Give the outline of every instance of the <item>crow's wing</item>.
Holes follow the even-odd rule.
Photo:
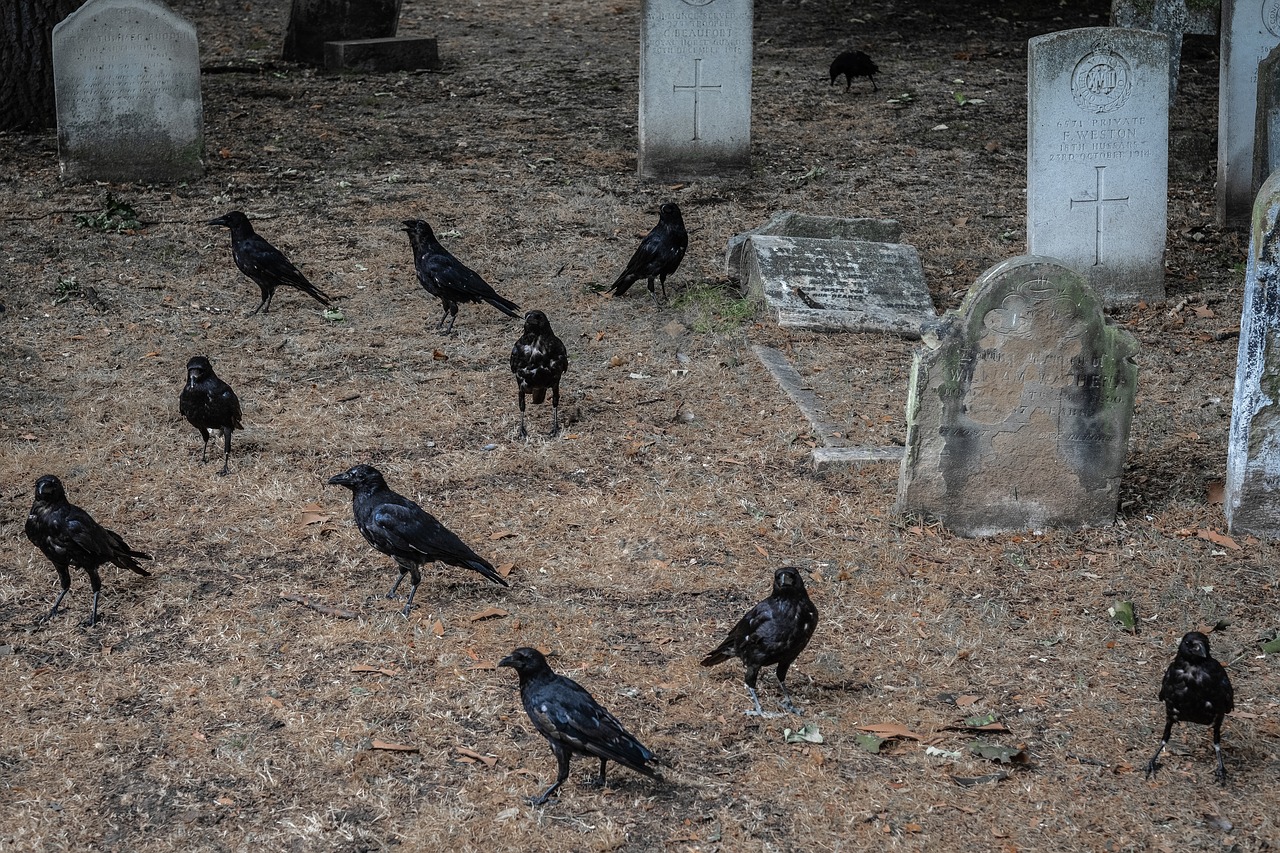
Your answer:
[[[278,249],[256,234],[235,245],[233,255],[238,266],[247,275],[256,281],[275,285],[288,284],[308,291],[315,288],[298,269]]]
[[[523,698],[526,710],[534,724],[544,736],[574,751],[614,761],[648,776],[656,775],[645,763],[654,760],[654,755],[635,738],[583,688],[571,679],[555,674],[530,685]]]

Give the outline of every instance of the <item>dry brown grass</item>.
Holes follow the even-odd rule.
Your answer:
[[[1276,624],[1275,549],[1248,539],[1232,550],[1193,535],[1225,524],[1205,487],[1222,476],[1236,342],[1202,337],[1233,325],[1240,307],[1242,239],[1212,229],[1212,150],[1184,146],[1171,199],[1170,303],[1118,313],[1144,346],[1122,519],[1113,529],[964,540],[892,513],[897,471],[876,466],[815,476],[807,462],[813,436],[750,355],[753,342],[785,348],[857,442],[899,441],[910,345],[894,340],[785,333],[739,317],[731,297],[718,296],[724,241],[781,209],[897,217],[920,250],[937,303],[950,308],[981,270],[1022,250],[1023,43],[1036,32],[1101,22],[1106,4],[1042,9],[928,4],[759,4],[752,180],[671,187],[640,184],[633,175],[637,3],[423,5],[409,0],[404,32],[438,35],[450,73],[366,79],[283,72],[204,77],[210,173],[191,187],[115,187],[149,222],[137,235],[106,235],[73,227],[70,212],[97,208],[103,188],[59,184],[52,134],[0,139],[4,332],[0,353],[0,672],[0,845],[2,849],[457,850],[1257,849],[1276,844],[1277,674],[1256,639]],[[400,219],[428,217],[451,249],[523,306],[544,308],[571,350],[564,438],[515,443],[515,392],[505,361],[517,327],[491,310],[464,306],[452,339],[432,334],[439,308],[416,287]],[[512,674],[491,664],[522,643],[544,648],[669,763],[665,786],[616,769],[607,792],[586,787],[591,762],[580,760],[557,802],[538,810],[522,802],[554,778],[554,758],[520,711]],[[347,494],[323,481],[357,461],[370,461],[498,564],[514,563],[509,591],[457,571],[428,571],[411,620],[381,597],[395,573],[353,530]],[[805,567],[822,622],[790,680],[827,742],[817,747],[783,743],[799,719],[749,720],[738,667],[696,665],[786,562]],[[89,602],[86,580],[76,575],[68,614],[33,630],[55,593],[55,574],[21,535],[33,481],[58,472],[74,500],[156,558],[150,580],[108,570],[100,627],[76,627]],[[1159,734],[1158,680],[1183,630],[1228,619],[1212,641],[1235,681],[1239,707],[1224,729],[1231,784],[1213,787],[1208,733],[1179,727],[1156,782],[1139,772]],[[226,234],[199,223],[234,206],[248,210],[324,289],[339,294],[345,322],[325,322],[306,298],[282,291],[271,314],[243,320],[257,293],[230,265]],[[670,197],[696,232],[669,306],[596,297]],[[227,478],[198,462],[199,438],[175,413],[185,359],[200,351],[240,393],[246,412]],[[283,9],[190,0],[175,5],[198,21],[206,62],[269,58]],[[1002,781],[961,788],[954,780],[1002,769],[964,751],[974,735],[946,727],[990,711],[1033,762]],[[914,93],[908,109],[826,87],[819,72],[847,40],[874,53],[884,94]],[[1174,127],[1212,137],[1215,63],[1200,53],[1185,74]],[[899,723],[960,758],[931,757],[917,741],[892,741],[876,756],[855,744],[860,725]],[[1109,624],[1108,605],[1136,601],[1142,632],[1130,637]],[[77,298],[54,304],[60,279],[97,289],[108,311]],[[354,620],[323,615],[281,597],[287,594],[358,612]],[[982,109],[956,107],[953,79],[988,102]],[[372,749],[374,740],[415,746],[416,754]],[[545,431],[550,413],[533,409],[530,427]],[[776,687],[767,675],[762,698],[776,708]],[[331,518],[304,524],[311,503]],[[509,615],[474,621],[489,606]]]

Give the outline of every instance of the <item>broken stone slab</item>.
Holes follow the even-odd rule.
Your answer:
[[[758,235],[750,237],[745,244],[744,275],[748,296],[767,305],[782,327],[859,332],[886,331],[916,340],[936,322],[936,314],[924,278],[923,268],[915,248],[904,244]]]
[[[744,276],[743,264],[746,240],[754,236],[778,236],[841,240],[851,240],[886,243],[899,243],[903,229],[899,223],[893,220],[808,215],[790,211],[783,211],[774,215],[769,221],[755,229],[735,235],[729,239],[726,255],[726,272],[730,277],[740,281]]]
[[[359,71],[381,73],[427,69],[437,69],[441,67],[436,39],[424,37],[391,37],[387,38],[357,39],[326,42],[324,46],[324,66],[327,71]]]

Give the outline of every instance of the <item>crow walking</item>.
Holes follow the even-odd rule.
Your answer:
[[[745,684],[755,707],[748,715],[766,716],[757,695],[756,684],[760,668],[777,663],[776,675],[784,696],[782,704],[788,711],[800,715],[785,684],[786,671],[807,645],[817,625],[817,610],[809,598],[798,569],[784,566],[775,572],[771,596],[754,606],[734,627],[725,641],[700,662],[704,666],[713,666],[737,656],[745,665]]]
[[[415,269],[421,286],[429,293],[441,300],[444,309],[437,330],[447,335],[452,331],[460,303],[486,302],[511,317],[520,319],[519,305],[501,296],[480,276],[457,259],[438,242],[430,226],[424,220],[405,220],[403,224],[412,245]],[[448,327],[444,326],[446,316],[449,320]]]
[[[543,404],[548,388],[552,393],[553,424],[549,435],[554,436],[559,432],[558,412],[561,378],[568,366],[567,348],[555,334],[544,312],[537,310],[526,312],[523,333],[512,349],[509,363],[518,385],[520,418],[519,437],[524,439],[527,435],[525,420],[526,394],[531,395],[533,404]]]
[[[229,456],[233,430],[243,429],[240,403],[233,389],[215,374],[208,358],[204,356],[194,356],[187,363],[187,381],[180,395],[179,402],[180,413],[200,432],[203,438],[202,462],[207,462],[207,448],[211,435],[210,430],[222,431],[224,442],[224,466],[219,473],[225,476],[228,472]]]
[[[381,473],[372,466],[361,464],[329,479],[328,484],[344,486],[353,492],[353,510],[357,526],[364,537],[375,549],[394,558],[401,572],[385,597],[392,599],[406,574],[411,577],[411,589],[402,614],[408,618],[421,577],[420,566],[436,561],[478,572],[490,580],[505,587],[509,585],[490,564],[417,504],[389,489]]]
[[[878,91],[874,78],[875,74],[879,73],[878,65],[863,51],[847,51],[839,54],[832,62],[830,68],[830,85],[834,85],[836,78],[842,74],[846,75],[846,92],[850,88],[852,80],[857,77],[867,77],[873,86],[873,92]]]
[[[1225,670],[1219,662],[1211,657],[1208,637],[1201,632],[1193,631],[1185,634],[1181,641],[1175,658],[1165,673],[1158,698],[1166,703],[1166,723],[1159,746],[1146,766],[1146,776],[1150,777],[1158,771],[1157,759],[1169,740],[1175,720],[1213,726],[1213,744],[1217,760],[1215,775],[1220,784],[1226,784],[1226,773],[1220,743],[1221,726],[1225,716],[1234,709],[1232,686]]]
[[[654,279],[658,278],[666,299],[665,278],[676,272],[686,252],[688,245],[688,237],[679,206],[674,203],[662,204],[658,223],[641,242],[622,273],[607,290],[620,297],[638,280],[647,279],[648,290],[656,302]]]
[[[292,286],[308,294],[327,307],[330,303],[330,297],[314,285],[276,248],[256,233],[247,216],[242,211],[231,211],[221,217],[211,220],[206,224],[229,227],[231,235],[234,262],[240,270],[258,284],[262,297],[261,303],[248,316],[252,316],[260,311],[267,314],[277,286],[283,285]]]
[[[651,778],[662,779],[649,765],[657,758],[633,736],[578,683],[553,671],[542,654],[534,648],[522,647],[501,660],[497,666],[514,668],[518,676],[522,704],[535,728],[547,739],[558,762],[557,780],[540,795],[530,799],[531,805],[542,805],[568,779],[571,756],[575,753],[597,757],[600,761],[600,772],[595,784],[602,787],[606,784],[606,761],[611,760]]]
[[[55,475],[44,475],[36,481],[34,502],[25,524],[27,538],[54,564],[62,588],[51,609],[41,622],[51,619],[56,613],[70,587],[69,565],[77,565],[84,569],[89,577],[93,596],[91,616],[84,624],[90,626],[96,625],[102,584],[98,569],[104,563],[110,563],[143,576],[150,576],[138,563],[138,559],[151,560],[150,555],[131,549],[118,534],[101,526],[84,510],[68,502],[63,484]]]

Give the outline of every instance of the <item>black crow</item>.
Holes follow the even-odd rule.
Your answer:
[[[575,753],[598,757],[600,761],[600,772],[595,784],[602,787],[606,784],[606,761],[611,760],[653,779],[662,779],[648,764],[656,761],[656,757],[633,736],[578,683],[553,671],[542,654],[534,648],[522,647],[501,660],[498,665],[515,669],[518,675],[522,704],[535,728],[547,739],[558,762],[557,780],[540,795],[530,799],[532,805],[542,805],[568,779],[571,756]]]
[[[224,465],[220,475],[227,475],[232,432],[238,429],[243,429],[241,409],[238,398],[232,388],[215,374],[208,358],[204,356],[193,356],[187,364],[187,381],[180,395],[179,402],[180,413],[200,432],[203,438],[202,462],[207,462],[207,446],[211,436],[210,430],[221,430],[224,441]]]
[[[234,261],[239,269],[258,284],[262,297],[261,303],[248,316],[252,316],[260,311],[267,313],[277,287],[283,285],[291,286],[303,291],[325,306],[330,304],[330,297],[312,284],[281,252],[255,232],[247,216],[242,211],[231,211],[221,217],[211,220],[206,224],[224,226],[230,228]]]
[[[518,384],[520,417],[519,438],[527,437],[525,420],[526,394],[531,395],[533,404],[543,404],[548,388],[552,393],[553,424],[549,435],[554,436],[559,432],[558,413],[561,378],[569,365],[566,347],[553,331],[545,312],[532,310],[525,314],[524,332],[511,350],[510,365]]]
[[[412,246],[416,273],[421,285],[427,292],[441,300],[444,309],[437,330],[447,335],[452,331],[460,303],[486,302],[511,317],[519,319],[519,305],[501,296],[480,276],[458,260],[439,243],[428,223],[422,220],[404,220],[403,224]],[[444,327],[445,317],[449,318],[448,328]]]
[[[1158,698],[1166,703],[1166,723],[1159,746],[1146,767],[1146,776],[1150,777],[1157,772],[1157,759],[1169,740],[1175,720],[1213,726],[1213,745],[1217,758],[1216,779],[1223,785],[1226,781],[1226,773],[1220,745],[1220,731],[1225,715],[1231,712],[1234,706],[1232,686],[1225,670],[1219,662],[1211,657],[1208,637],[1201,632],[1194,631],[1186,633],[1181,641],[1175,658],[1165,673]]]
[[[874,92],[878,90],[873,76],[879,72],[878,66],[867,54],[861,51],[847,51],[839,54],[832,62],[830,68],[830,85],[834,85],[838,76],[842,74],[846,75],[846,92],[850,88],[852,80],[856,77],[867,77],[872,84]]]
[[[608,289],[616,296],[622,296],[634,282],[647,278],[648,289],[652,297],[656,300],[654,280],[658,279],[662,286],[664,299],[666,298],[665,278],[677,271],[688,247],[688,237],[679,206],[674,203],[665,203],[660,209],[659,222],[641,242],[622,273]]]
[[[381,473],[372,466],[361,464],[329,479],[328,484],[344,486],[353,492],[353,507],[356,523],[364,538],[377,550],[394,558],[401,573],[385,597],[393,598],[406,573],[410,575],[412,587],[402,614],[409,615],[417,588],[421,580],[420,566],[435,561],[476,571],[497,584],[509,586],[491,565],[417,504],[389,489]]]
[[[745,666],[745,684],[755,707],[748,715],[766,716],[757,695],[756,684],[760,668],[777,663],[777,680],[784,694],[783,705],[791,713],[802,714],[794,705],[785,684],[786,671],[807,645],[816,627],[818,618],[817,610],[809,598],[798,569],[784,566],[775,572],[771,596],[754,606],[732,629],[727,639],[700,663],[704,666],[713,666],[735,657],[741,659]]]
[[[84,569],[89,577],[93,596],[91,616],[84,624],[90,626],[96,625],[102,584],[98,569],[104,563],[110,563],[143,576],[150,576],[138,563],[138,559],[151,560],[150,555],[131,549],[118,534],[101,526],[84,510],[68,502],[64,488],[59,478],[53,475],[46,475],[36,480],[35,499],[25,525],[27,538],[53,563],[59,577],[61,589],[50,611],[41,621],[47,621],[55,615],[70,586],[69,565],[77,565]]]

